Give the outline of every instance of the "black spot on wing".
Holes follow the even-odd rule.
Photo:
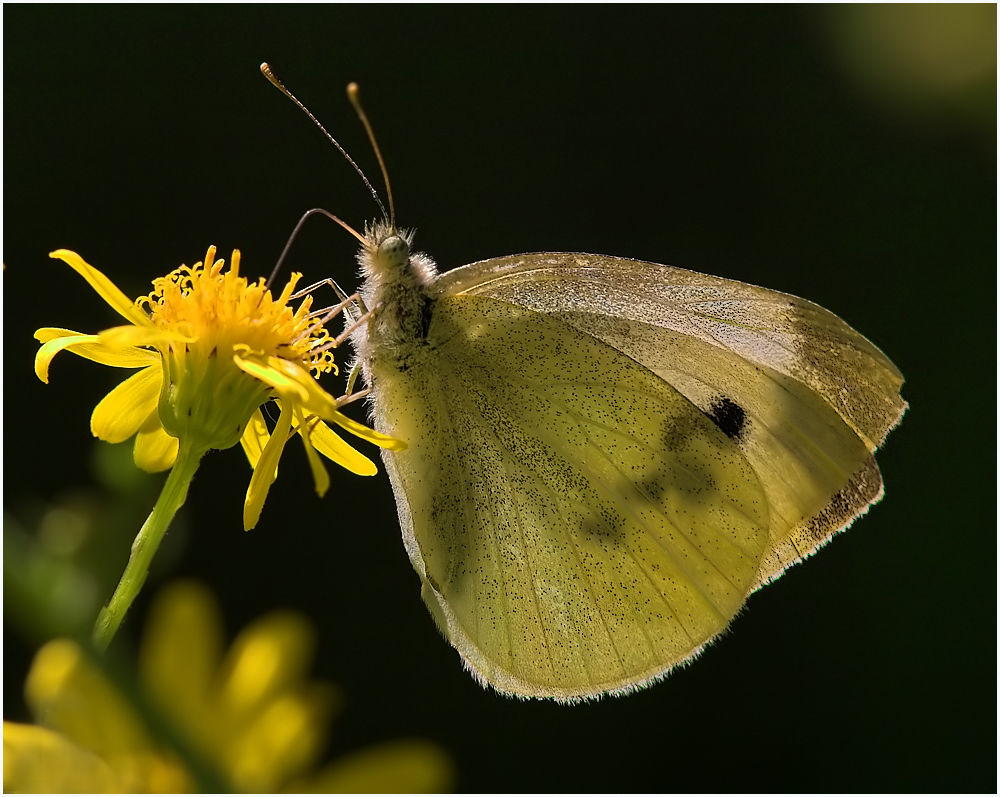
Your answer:
[[[743,408],[726,396],[721,396],[713,400],[707,413],[708,417],[732,440],[738,442],[743,438],[747,423],[746,415]]]

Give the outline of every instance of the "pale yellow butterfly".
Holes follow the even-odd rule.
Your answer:
[[[668,266],[603,255],[546,252],[495,258],[441,273],[388,215],[365,231],[360,257],[364,279],[351,339],[371,394],[375,427],[406,442],[407,450],[382,452],[398,507],[404,542],[434,620],[476,678],[503,693],[572,701],[644,687],[696,655],[727,628],[750,594],[823,545],[884,495],[881,475],[873,454],[908,406],[898,393],[904,377],[880,350],[835,315],[803,299],[763,288]]]

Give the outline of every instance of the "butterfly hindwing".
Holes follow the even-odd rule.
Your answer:
[[[424,597],[439,625],[477,674],[503,691],[571,699],[641,684],[691,656],[726,627],[758,580],[761,561],[768,549],[769,509],[765,489],[736,441],[727,435],[739,421],[737,409],[720,405],[718,418],[710,417],[668,383],[624,353],[556,317],[485,296],[440,296],[434,300],[426,339],[400,350],[384,351],[375,359],[376,422],[381,430],[409,443],[405,452],[385,453],[410,557],[422,579]]]

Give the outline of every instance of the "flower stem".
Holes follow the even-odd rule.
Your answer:
[[[98,649],[105,650],[116,633],[133,601],[141,589],[148,574],[150,564],[172,520],[186,499],[188,489],[205,451],[193,448],[182,439],[176,460],[169,473],[155,505],[133,542],[129,559],[123,574],[109,602],[100,612],[94,627],[93,640]]]

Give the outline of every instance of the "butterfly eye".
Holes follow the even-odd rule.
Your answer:
[[[378,259],[385,268],[394,268],[398,269],[404,267],[409,257],[409,245],[404,238],[398,235],[390,235],[381,242],[378,247],[377,254]]]

